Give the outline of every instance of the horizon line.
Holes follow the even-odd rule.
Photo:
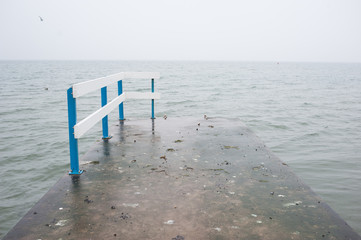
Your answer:
[[[177,59],[171,59],[173,60],[167,59],[162,60],[160,59],[127,59],[129,60],[121,59],[0,59],[0,61],[30,61],[28,62],[33,61],[33,62],[38,61],[38,62],[43,61],[55,61],[53,62],[60,61],[70,61],[68,62],[75,61],[81,61],[86,62],[97,61],[102,62],[100,61],[107,62],[113,61],[124,62],[239,62],[270,63],[355,63],[353,64],[361,63],[361,61],[331,61],[309,60],[284,60],[286,61],[278,60],[225,60],[207,59],[209,60],[195,59],[191,60]]]

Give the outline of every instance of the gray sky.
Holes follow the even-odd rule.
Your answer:
[[[207,60],[264,61],[292,61],[361,62],[361,0],[206,0],[97,0],[61,0],[0,0],[0,59],[47,60]],[[45,20],[40,21],[39,15]]]

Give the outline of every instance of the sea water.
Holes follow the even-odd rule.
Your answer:
[[[49,189],[55,182],[69,170],[69,159],[66,91],[72,84],[124,71],[156,71],[161,73],[161,79],[155,81],[155,89],[162,94],[161,99],[155,102],[156,117],[161,117],[165,114],[169,117],[193,116],[202,118],[204,114],[211,117],[238,118],[251,128],[277,156],[289,165],[291,169],[361,235],[361,153],[361,63],[313,63],[239,62],[169,62],[80,61],[0,61],[0,237],[4,236],[22,217]],[[126,119],[149,118],[151,113],[150,100],[129,100],[124,105]],[[100,90],[77,99],[79,121],[100,107]],[[99,123],[79,141],[80,155],[84,154],[89,147],[101,138],[101,124]],[[123,82],[124,91],[150,91],[150,80],[131,80]],[[117,95],[116,85],[108,87],[108,100],[113,98]],[[110,126],[117,122],[117,110],[109,115]]]

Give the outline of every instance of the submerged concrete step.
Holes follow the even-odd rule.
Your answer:
[[[24,217],[3,239],[173,239],[177,240],[188,239],[361,239],[342,219],[290,170],[287,164],[280,161],[264,144],[261,140],[237,119],[231,119],[161,118],[153,120],[127,120],[114,127],[111,132],[113,137],[107,142],[99,142],[83,156],[81,168],[86,171],[79,177],[65,175],[55,185]]]

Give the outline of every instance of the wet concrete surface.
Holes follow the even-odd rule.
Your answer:
[[[293,173],[291,169],[271,152],[260,139],[239,121],[235,119],[160,118],[153,120],[127,120],[114,127],[111,132],[113,137],[106,142],[100,141],[82,157],[81,169],[86,171],[79,177],[65,175],[55,185],[24,217],[3,239],[173,239],[177,240],[192,239],[361,239],[335,212]]]

